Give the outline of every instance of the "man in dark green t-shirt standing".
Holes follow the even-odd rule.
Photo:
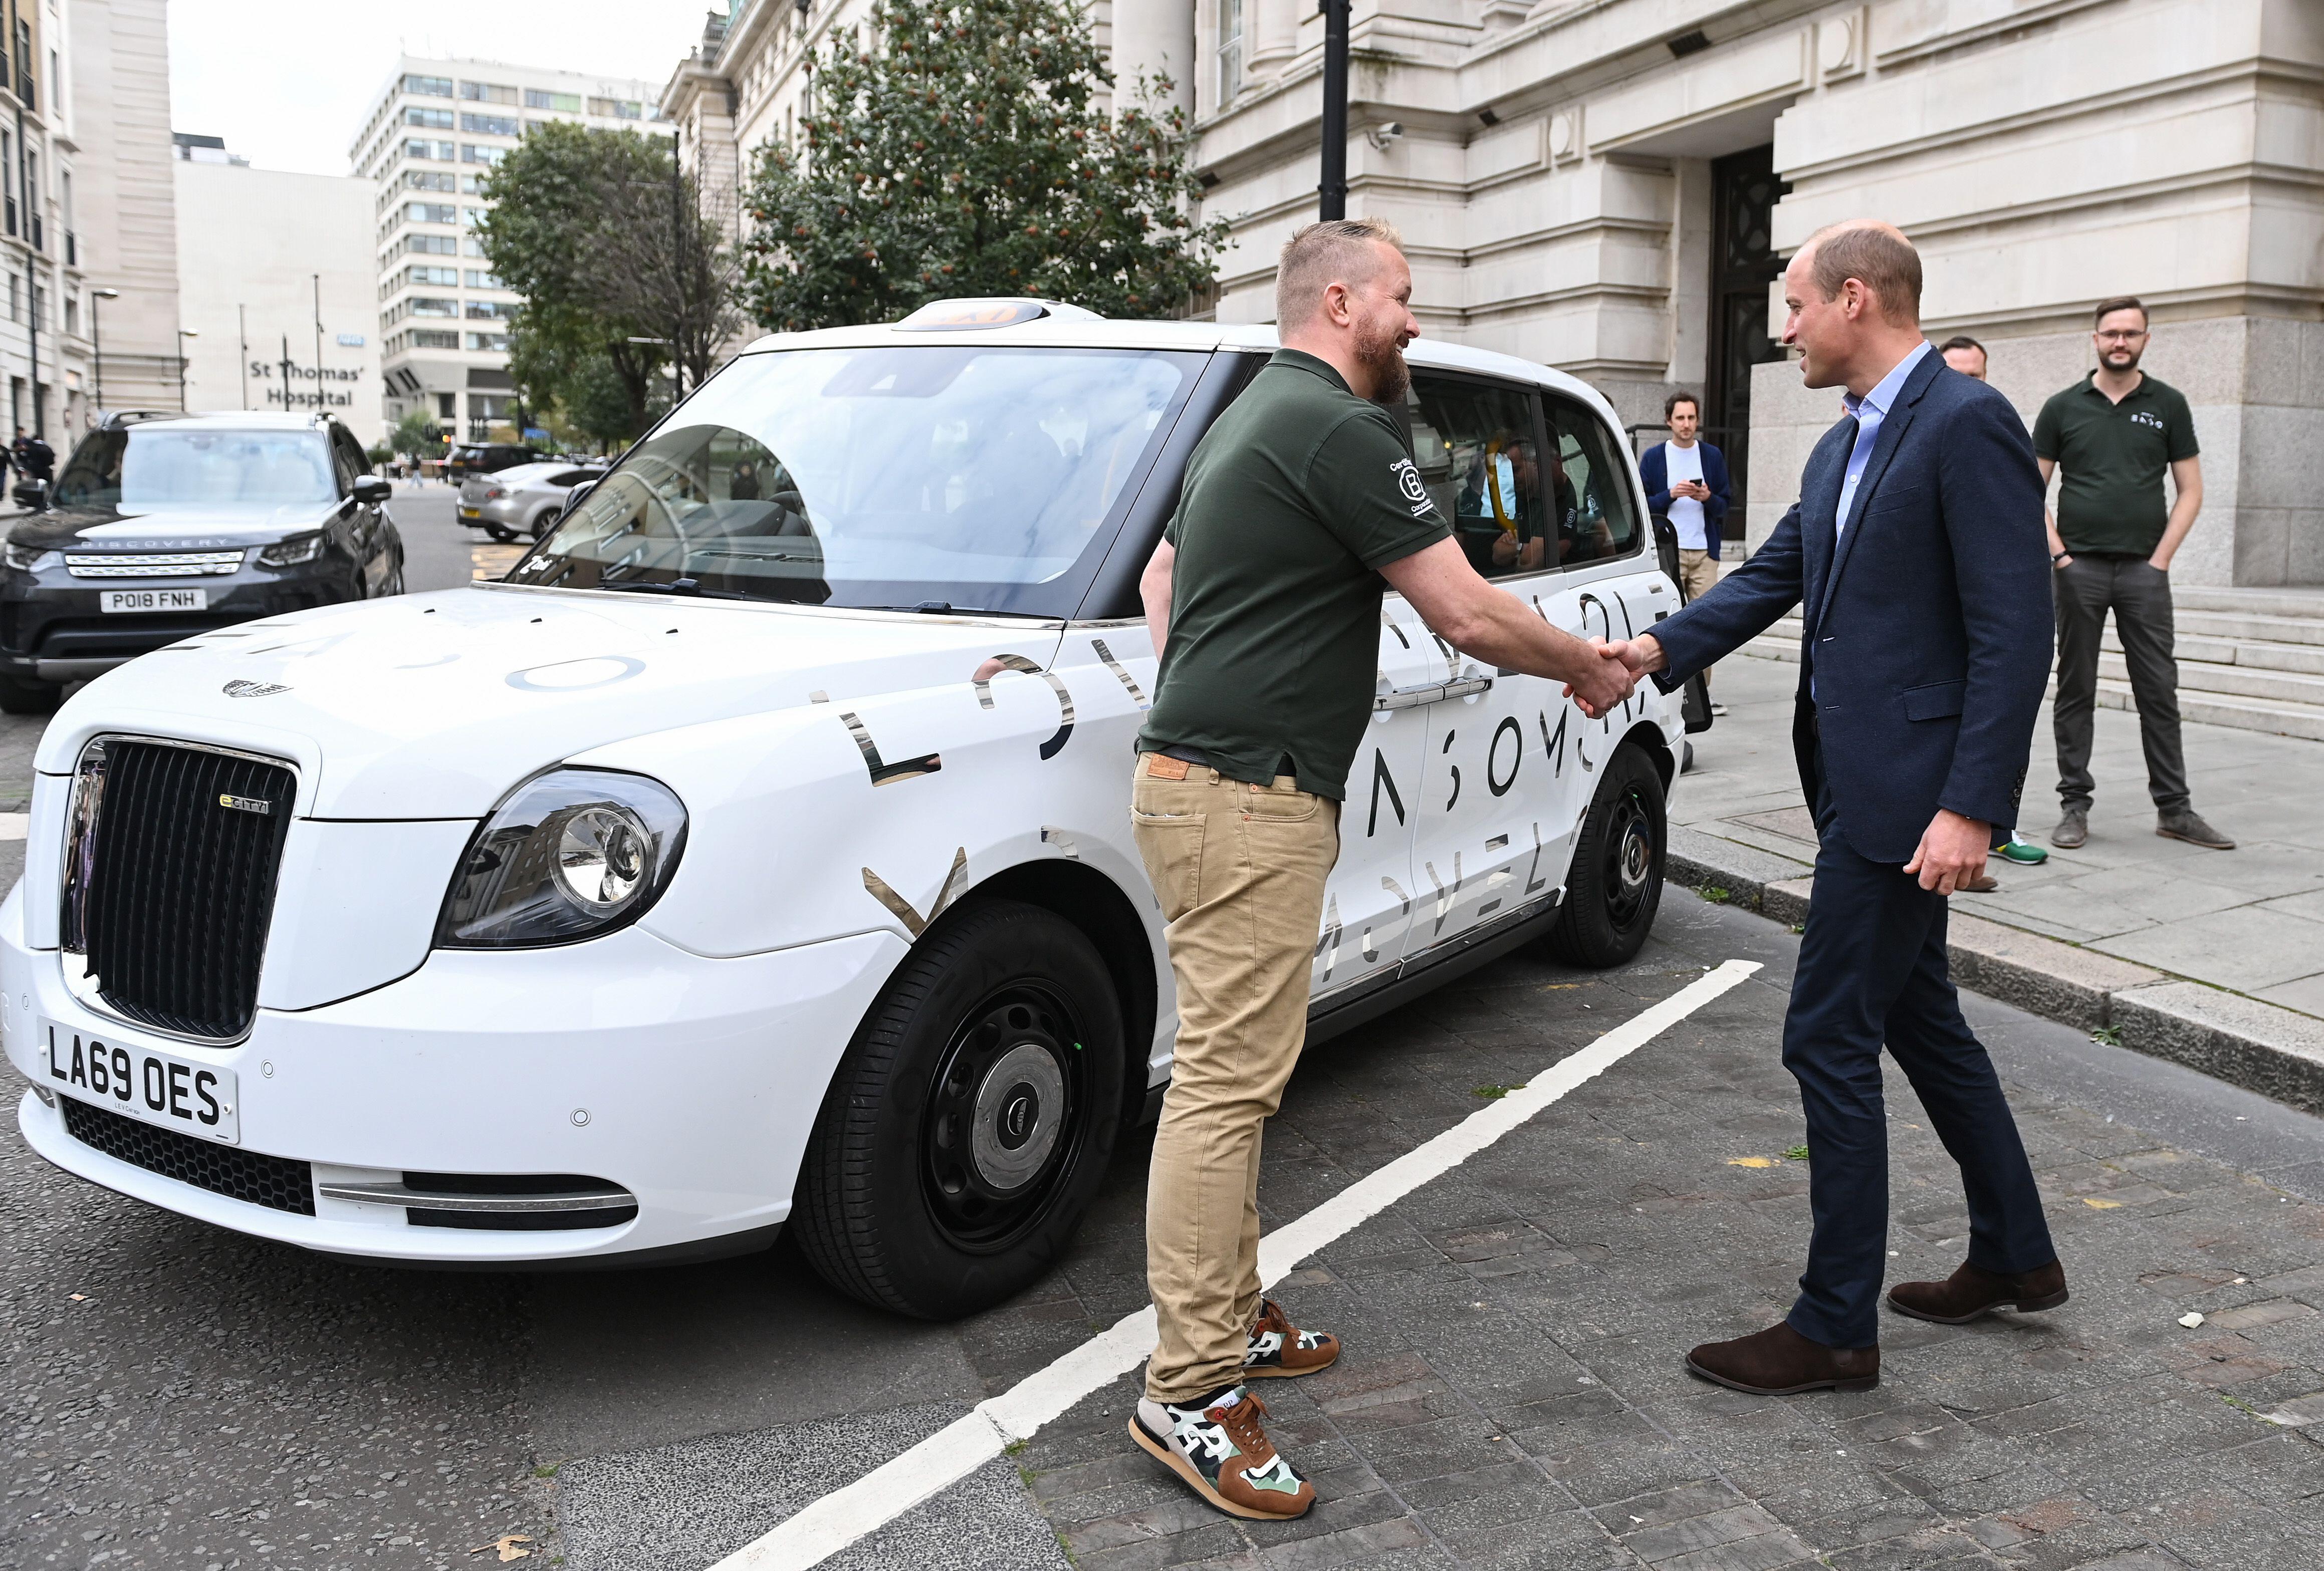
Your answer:
[[[1259,1291],[1256,1201],[1262,1122],[1275,1111],[1305,1040],[1309,969],[1334,860],[1344,780],[1373,708],[1384,576],[1440,636],[1479,662],[1561,681],[1592,716],[1627,697],[1632,678],[1618,660],[1554,627],[1478,575],[1429,497],[1403,430],[1383,406],[1402,400],[1409,381],[1401,349],[1419,330],[1408,309],[1412,279],[1394,227],[1374,218],[1314,223],[1292,236],[1278,262],[1277,319],[1282,348],[1204,436],[1188,464],[1180,506],[1140,583],[1159,668],[1155,704],[1140,734],[1133,799],[1134,832],[1167,920],[1178,1016],[1173,1074],[1156,1136],[1148,1198],[1149,1281],[1159,1331],[1131,1434],[1213,1506],[1250,1519],[1303,1515],[1315,1491],[1268,1442],[1246,1382],[1323,1369],[1341,1351],[1330,1334],[1298,1329]]]
[[[2191,414],[2181,393],[2138,370],[2149,337],[2147,312],[2138,299],[2103,301],[2095,308],[2097,370],[2046,401],[2034,425],[2034,444],[2043,482],[2060,467],[2064,472],[2049,542],[2055,573],[2058,657],[2054,721],[2062,813],[2051,841],[2068,850],[2086,844],[2094,784],[2089,769],[2101,639],[2108,611],[2113,611],[2135,702],[2159,834],[2217,850],[2234,844],[2192,810],[2184,765],[2177,698],[2170,565],[2201,508],[2201,477]],[[2163,482],[2167,468],[2176,494],[2166,510]]]

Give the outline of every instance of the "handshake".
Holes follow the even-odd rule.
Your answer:
[[[1587,663],[1569,675],[1563,691],[1591,719],[1600,717],[1631,696],[1639,676],[1663,668],[1666,662],[1659,643],[1650,633],[1633,639],[1609,642],[1593,638],[1580,647],[1586,652]]]

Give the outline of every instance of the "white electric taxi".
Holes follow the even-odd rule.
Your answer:
[[[1168,1077],[1174,1015],[1162,921],[1130,832],[1132,746],[1157,672],[1136,589],[1196,441],[1273,351],[1268,328],[1102,320],[1073,307],[1028,300],[943,303],[892,325],[765,337],[708,381],[584,495],[500,583],[297,612],[199,633],[103,675],[63,705],[39,748],[23,879],[0,908],[0,1021],[29,1144],[63,1170],[185,1216],[317,1251],[447,1267],[646,1264],[761,1247],[787,1225],[833,1283],[874,1304],[933,1318],[985,1306],[1034,1281],[1065,1248],[1124,1127],[1155,1113]],[[1588,720],[1550,683],[1467,661],[1387,594],[1372,720],[1353,767],[1312,974],[1317,1040],[1529,942],[1595,966],[1635,954],[1655,916],[1664,872],[1665,796],[1684,749],[1682,703],[1648,686],[1601,720]],[[1583,382],[1516,358],[1422,341],[1403,404],[1422,483],[1480,572],[1555,626],[1605,638],[1642,632],[1678,607],[1614,411]]]

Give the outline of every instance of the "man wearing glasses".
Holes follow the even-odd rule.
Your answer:
[[[2087,378],[2048,400],[2034,425],[2034,446],[2044,485],[2060,467],[2064,473],[2047,542],[2055,573],[2058,657],[2054,721],[2062,813],[2051,843],[2065,850],[2085,845],[2094,786],[2089,767],[2102,631],[2112,610],[2135,700],[2158,834],[2211,849],[2232,850],[2234,842],[2207,823],[2191,807],[2181,739],[2169,566],[2200,510],[2202,491],[2198,447],[2188,402],[2179,391],[2138,370],[2149,337],[2147,311],[2137,299],[2103,300],[2095,312],[2097,367]],[[2167,468],[2175,494],[2166,509],[2163,480]]]

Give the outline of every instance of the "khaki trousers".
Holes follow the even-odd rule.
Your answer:
[[[1206,767],[1142,754],[1133,786],[1133,831],[1165,916],[1179,1014],[1174,1067],[1155,1139],[1148,1197],[1148,1286],[1157,1311],[1158,1344],[1147,1370],[1147,1393],[1157,1401],[1185,1401],[1214,1392],[1240,1378],[1249,1331],[1259,1310],[1258,1183],[1263,1120],[1276,1112],[1305,1041],[1310,972],[1329,874],[1338,856],[1339,803],[1298,790],[1291,776],[1264,786],[1231,780]],[[1152,766],[1185,770],[1184,779],[1156,777]]]
[[[1681,581],[1688,603],[1700,599],[1716,586],[1720,580],[1720,558],[1713,551],[1681,548],[1679,554]],[[1705,667],[1703,676],[1707,686],[1711,667]]]

